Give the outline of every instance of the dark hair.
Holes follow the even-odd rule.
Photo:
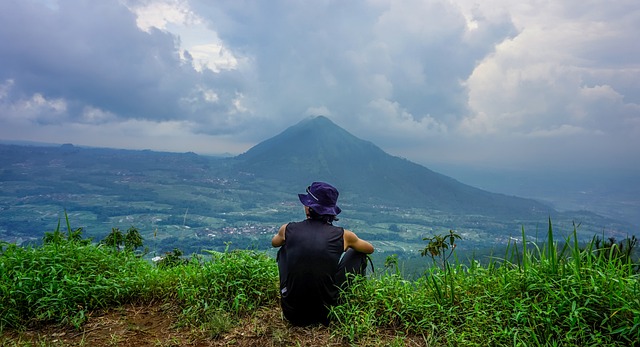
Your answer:
[[[336,215],[331,215],[327,214],[321,215],[316,212],[311,208],[309,206],[309,215],[311,219],[323,221],[328,224],[332,224],[332,222],[337,221],[339,220]]]

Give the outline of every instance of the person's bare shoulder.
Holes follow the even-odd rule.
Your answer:
[[[271,242],[273,247],[278,247],[282,246],[285,242],[285,232],[287,224],[283,224],[279,229],[278,231],[273,237]]]
[[[349,230],[345,229],[344,232],[343,237],[345,245],[345,250],[348,248],[352,248],[357,251],[362,253],[369,254],[373,253],[375,249],[372,244],[364,240],[359,238],[355,233]]]

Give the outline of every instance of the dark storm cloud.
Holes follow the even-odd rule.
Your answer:
[[[13,87],[10,94],[14,97],[28,97],[36,92],[47,98],[63,98],[69,103],[69,117],[76,118],[84,107],[89,106],[110,112],[122,118],[166,120],[173,119],[200,119],[214,117],[216,112],[227,110],[224,102],[233,96],[223,91],[219,93],[220,102],[214,104],[197,101],[198,106],[194,107],[187,101],[196,98],[195,91],[199,85],[214,89],[217,84],[224,83],[226,88],[234,85],[239,89],[238,81],[228,76],[218,76],[209,71],[199,72],[180,58],[177,37],[167,32],[153,29],[146,33],[137,27],[135,15],[117,1],[61,1],[54,9],[32,1],[3,1],[0,5],[0,41],[12,43],[0,46],[0,80],[13,80]]]
[[[493,49],[493,45],[516,32],[510,22],[490,23],[472,37],[467,37],[465,21],[461,14],[448,3],[436,1],[415,3],[406,7],[383,3],[327,1],[319,2],[270,1],[266,2],[195,2],[195,9],[211,20],[211,24],[223,40],[254,59],[260,87],[258,99],[272,101],[264,106],[268,113],[284,115],[288,122],[302,114],[310,107],[322,105],[335,112],[334,116],[347,118],[362,114],[369,103],[379,99],[388,99],[399,103],[418,121],[428,114],[444,120],[463,116],[466,112],[466,91],[461,83],[470,75],[477,61]]]
[[[621,0],[613,3],[572,1],[554,2],[494,0],[402,0],[316,1],[190,0],[1,0],[0,6],[0,137],[52,139],[71,128],[104,145],[124,143],[123,138],[136,133],[136,141],[127,145],[193,150],[211,141],[219,145],[210,152],[239,152],[310,115],[325,114],[355,135],[373,141],[387,151],[424,163],[446,160],[493,165],[560,165],[573,159],[587,166],[638,167],[638,162],[621,158],[637,158],[640,145],[640,95],[637,35],[640,25],[640,7],[636,0]]]

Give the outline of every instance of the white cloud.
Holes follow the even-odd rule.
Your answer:
[[[139,28],[148,32],[153,28],[164,30],[171,24],[192,25],[196,25],[201,24],[201,19],[191,11],[187,1],[177,0],[167,0],[162,2],[154,1],[146,1],[142,3],[134,4],[129,4],[129,8],[136,13],[137,17],[136,22]]]
[[[187,0],[164,0],[162,1],[147,1],[142,4],[128,4],[129,8],[137,15],[136,23],[140,29],[149,32],[154,28],[172,33],[179,38],[180,49],[189,53],[183,55],[183,60],[188,61],[196,70],[201,72],[205,69],[209,69],[215,72],[237,68],[238,60],[230,50],[223,45],[216,32],[207,28],[205,19],[193,12]]]
[[[325,116],[329,117],[332,116],[332,112],[325,106],[320,106],[316,107],[310,107],[306,110],[304,114],[307,116]]]
[[[234,109],[232,109],[230,113],[233,114],[238,114],[247,113],[251,111],[244,105],[244,101],[245,97],[242,93],[236,93],[236,97],[234,98],[232,102],[234,107]]]
[[[13,81],[7,81],[0,86],[0,119],[8,123],[25,124],[30,124],[34,126],[45,124],[60,124],[68,120],[68,116],[67,112],[68,106],[66,100],[59,98],[47,98],[40,93],[36,93],[27,97],[12,100],[7,97],[11,92]]]
[[[117,116],[110,112],[102,110],[98,108],[89,106],[85,106],[82,112],[82,117],[78,120],[83,123],[96,124],[102,124],[113,121],[117,120]]]
[[[586,129],[568,124],[564,124],[554,128],[544,129],[534,129],[524,135],[526,136],[534,138],[561,137],[576,135],[598,135],[596,134],[590,134]]]
[[[193,87],[190,94],[182,98],[181,101],[184,106],[190,108],[194,112],[203,107],[203,105],[210,104],[216,104],[220,99],[217,93],[213,90],[202,84],[198,84]]]
[[[419,140],[424,137],[445,135],[448,131],[447,126],[429,115],[424,115],[420,117],[416,117],[403,108],[399,103],[385,99],[377,99],[371,101],[368,105],[367,112],[361,115],[361,122],[365,124],[365,129],[369,131],[373,130],[374,133],[387,133],[394,134],[394,137],[400,135]]]
[[[9,93],[12,87],[15,83],[16,82],[12,79],[8,79],[0,83],[0,103],[9,97]]]
[[[230,70],[236,68],[238,64],[236,57],[232,54],[220,43],[208,43],[206,44],[197,44],[187,48],[188,51],[193,59],[193,65],[196,70],[201,71],[204,69],[210,69],[215,72],[219,72],[222,70]]]
[[[610,40],[620,37],[621,27],[617,20],[603,20],[601,12],[609,5],[581,6],[582,15],[572,15],[564,3],[540,3],[537,12],[523,6],[509,7],[507,2],[497,2],[509,12],[520,31],[516,37],[504,41],[496,47],[496,51],[478,64],[465,84],[469,90],[469,105],[471,113],[460,123],[459,129],[466,134],[501,134],[514,132],[539,136],[565,136],[569,134],[591,134],[611,131],[626,118],[624,109],[635,108],[635,104],[626,102],[621,90],[628,89],[628,81],[612,75],[605,77],[602,71],[598,72],[599,54],[591,55],[597,47]],[[483,3],[475,10],[492,12],[491,5]],[[638,74],[637,63],[629,65],[621,64],[620,68],[626,70],[632,68]],[[623,47],[609,47],[619,50]]]

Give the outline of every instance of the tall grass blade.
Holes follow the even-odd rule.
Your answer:
[[[547,258],[550,264],[551,268],[551,272],[554,276],[558,274],[558,270],[557,251],[554,241],[553,230],[552,226],[551,217],[549,217],[548,225],[547,243],[548,241],[547,248]]]
[[[581,263],[582,259],[580,250],[579,245],[577,233],[577,227],[574,221],[573,226],[573,245],[572,254],[574,266],[574,273],[578,278],[578,280],[580,280],[581,272]]]
[[[528,267],[529,269],[531,259],[527,249],[527,240],[525,232],[524,226],[523,224],[521,228],[522,238],[522,264],[523,282],[521,286],[522,290],[526,290],[527,286],[528,279]]]

